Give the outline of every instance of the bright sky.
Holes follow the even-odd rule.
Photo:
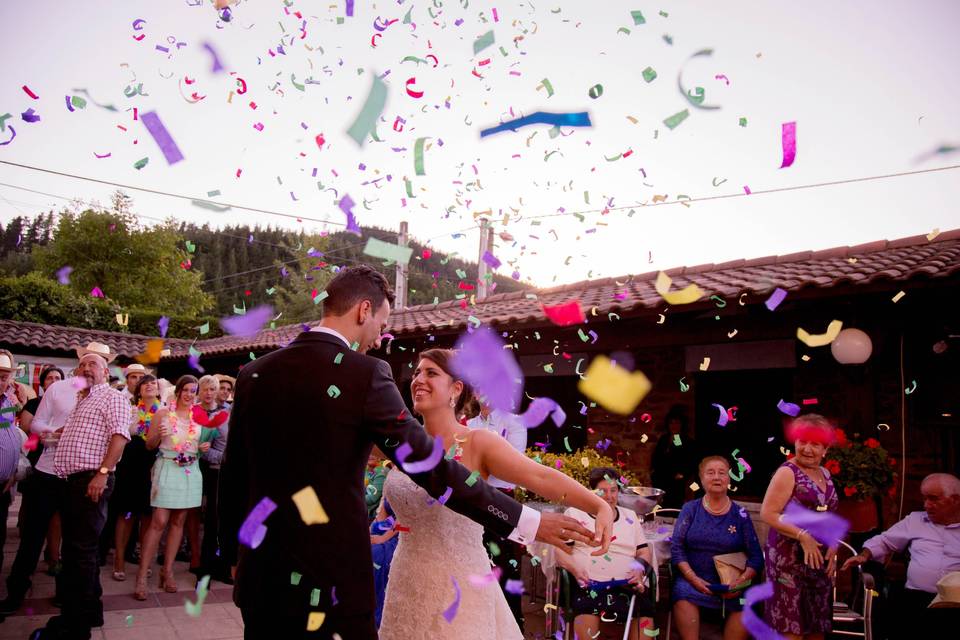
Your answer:
[[[6,67],[0,89],[0,114],[12,113],[0,142],[16,129],[17,139],[0,149],[0,159],[199,198],[219,189],[213,199],[343,224],[337,197],[351,194],[359,224],[393,228],[406,219],[414,237],[476,260],[478,240],[474,213],[491,210],[498,227],[517,241],[497,240],[495,254],[538,285],[873,241],[960,227],[960,170],[725,200],[598,213],[597,209],[652,202],[653,196],[713,196],[960,164],[960,153],[930,155],[940,145],[960,146],[960,86],[953,80],[960,55],[960,3],[953,0],[858,2],[682,2],[555,0],[551,3],[401,0],[373,3],[357,0],[354,17],[345,17],[344,2],[245,0],[234,7],[230,23],[220,22],[210,0],[36,1],[0,5],[0,47]],[[322,224],[235,210],[219,214],[176,199],[131,192],[138,214],[220,224],[247,223],[320,231]],[[112,187],[0,165],[0,183],[107,203]],[[480,139],[479,130],[510,118],[512,113],[590,111],[593,126],[551,139],[543,124]],[[383,143],[369,141],[360,149],[346,134],[369,90],[373,73],[384,74],[389,96],[377,132]],[[65,201],[0,185],[0,220],[61,207]],[[157,112],[186,159],[169,166],[141,122],[134,122],[132,109]],[[797,159],[792,167],[781,169],[781,123],[797,122]],[[115,104],[117,113],[93,106],[69,113],[64,98],[82,87],[100,104]],[[680,70],[687,88],[702,86],[712,110],[694,109],[677,90]],[[414,175],[413,147],[418,137],[427,137],[424,177]],[[204,42],[212,44],[230,73],[213,74]],[[492,28],[497,43],[473,56],[473,41]],[[671,132],[662,121],[686,107],[691,116]],[[563,209],[592,210],[583,221],[571,215],[534,219]],[[373,26],[377,17],[398,21],[380,33]],[[19,116],[30,107],[42,118],[31,125]],[[406,55],[425,59],[432,53],[439,63],[400,62]],[[421,99],[406,94],[407,78],[413,78]],[[648,84],[641,73],[649,66],[659,75]],[[406,198],[404,177],[411,179],[415,199]],[[236,77],[245,79],[248,92],[238,96]],[[640,10],[647,23],[634,25],[632,10]],[[184,98],[195,91],[206,98],[194,104]],[[595,100],[587,92],[598,83],[604,90]],[[397,116],[407,121],[401,132],[393,129]],[[546,77],[556,93],[537,88]],[[141,84],[144,95],[124,95]],[[713,56],[689,57],[706,48]],[[133,163],[150,158],[141,171]]]

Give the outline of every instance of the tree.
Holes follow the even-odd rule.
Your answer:
[[[114,211],[87,210],[78,214],[70,211],[62,213],[49,245],[33,249],[36,267],[49,278],[66,265],[72,268],[69,286],[78,293],[88,295],[96,286],[108,298],[124,309],[159,309],[171,315],[195,316],[212,307],[214,299],[201,288],[202,274],[182,266],[189,258],[183,239],[172,222],[149,228],[140,227],[126,200],[117,197]]]

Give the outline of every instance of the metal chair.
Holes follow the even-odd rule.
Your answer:
[[[572,605],[572,583],[574,579],[567,569],[558,567],[559,605],[558,610],[563,622],[563,640],[569,640],[573,639],[575,616]],[[651,598],[655,605],[658,595],[658,586],[657,573],[651,565],[644,560],[638,558],[637,562],[643,565],[647,583],[647,589],[639,596]],[[624,625],[624,631],[623,640],[627,640],[629,636],[630,625],[633,618],[633,608],[638,595],[635,591],[631,596],[628,611],[627,619]]]
[[[875,581],[873,576],[858,566],[856,570],[857,579],[854,584],[854,589],[849,604],[837,599],[837,587],[833,588],[833,613],[832,620],[834,627],[832,631],[833,635],[863,638],[867,640],[872,640],[872,609],[875,590]],[[852,555],[856,555],[855,549],[845,542],[841,541],[841,545],[850,551]],[[862,609],[858,611],[858,603],[862,596]],[[861,626],[860,631],[854,629]]]

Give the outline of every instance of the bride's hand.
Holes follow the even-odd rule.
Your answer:
[[[599,548],[592,553],[593,556],[601,556],[607,553],[613,528],[614,517],[613,510],[605,501],[601,501],[601,507],[599,507],[596,516],[595,534],[594,541],[599,543]]]

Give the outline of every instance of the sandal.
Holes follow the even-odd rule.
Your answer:
[[[160,579],[160,588],[169,593],[176,593],[178,590],[172,571],[168,572],[162,569],[161,568]]]
[[[121,571],[114,570],[112,574],[112,578],[116,581],[121,582],[125,581],[126,577],[125,572]]]
[[[141,579],[138,574],[136,582],[136,586],[132,596],[139,601],[145,601],[147,598],[147,581],[145,577]]]

